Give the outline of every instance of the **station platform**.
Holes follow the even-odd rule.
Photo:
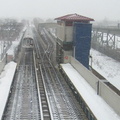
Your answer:
[[[99,96],[96,91],[98,91],[94,88],[94,84],[92,87],[88,82],[87,80],[86,82],[86,78],[82,77],[85,75],[81,75],[78,69],[77,71],[75,65],[71,65],[74,64],[69,61],[68,63],[62,64],[60,65],[62,70],[67,76],[70,81],[76,89],[76,96],[78,91],[78,93],[79,93],[81,97],[82,97],[92,113],[96,118],[98,120],[120,120],[120,118],[119,114],[117,114],[115,110],[105,101],[107,100],[104,100],[104,96],[103,98],[100,94]],[[80,72],[85,72],[82,74],[86,74],[86,76],[90,77],[90,73],[88,71],[88,74],[87,74],[84,70]],[[80,67],[76,61],[73,63],[76,64],[77,67]],[[91,83],[93,84],[94,83],[95,85],[95,82]],[[96,81],[96,85],[97,87],[97,83]],[[94,79],[93,80],[94,82]]]
[[[0,120],[2,119],[2,117],[7,101],[9,96],[11,85],[13,81],[14,76],[17,64],[15,62],[11,62],[7,64],[6,64],[4,68],[2,73],[0,75]]]

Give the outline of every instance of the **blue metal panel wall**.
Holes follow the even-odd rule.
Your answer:
[[[76,22],[75,24],[74,22],[74,28],[73,41],[75,48],[75,58],[80,62],[87,68],[89,69],[89,53],[91,45],[91,32],[92,24],[88,24],[80,23]]]

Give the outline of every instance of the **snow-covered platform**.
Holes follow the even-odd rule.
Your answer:
[[[120,96],[118,95],[107,86],[104,82],[106,82],[105,80],[101,81],[88,70],[79,63],[78,61],[71,57],[69,57],[68,61],[69,62],[65,64],[61,64],[61,66],[64,72],[65,72],[69,79],[75,87],[76,89],[82,97],[87,105],[94,115],[98,120],[120,120]],[[99,90],[99,95],[97,94],[98,88]],[[98,86],[98,81],[99,83],[99,87]]]
[[[6,105],[10,90],[11,85],[12,83],[16,68],[17,64],[13,62],[11,62],[6,65],[5,66],[4,70],[3,71],[0,75],[0,120],[2,119],[2,114],[3,116],[4,109]]]

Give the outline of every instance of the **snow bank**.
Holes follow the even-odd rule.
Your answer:
[[[108,57],[101,53],[93,49],[92,50],[91,48],[90,53],[92,57],[92,67],[102,75],[112,84],[117,88],[120,90],[120,62],[117,61],[109,57]]]
[[[0,78],[0,120],[1,120],[2,115],[4,110],[4,108],[6,104],[10,89],[10,88],[14,75],[17,64],[15,62],[11,62],[9,63],[5,66],[5,67],[3,72],[1,73]]]
[[[70,79],[71,81],[74,85],[75,87],[76,85],[76,88],[80,93],[83,98],[90,108],[98,120],[120,120],[120,116],[118,116],[108,104],[99,96],[98,96],[94,90],[86,81],[72,66],[68,63],[66,64],[62,64],[62,66],[64,70]]]
[[[19,41],[13,41],[11,46],[9,50],[7,52],[8,55],[12,55],[14,57],[15,52],[15,48],[16,50],[19,44]]]

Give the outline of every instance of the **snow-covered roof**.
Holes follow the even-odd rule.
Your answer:
[[[66,73],[73,84],[79,92],[80,93],[82,97],[88,105],[89,107],[92,111],[98,120],[120,120],[120,116],[117,115],[113,110],[101,97],[97,95],[95,91],[86,81],[72,66],[72,65],[68,63],[66,64],[61,64],[62,67]]]
[[[90,21],[94,21],[94,19],[90,18],[80,15],[79,15],[75,13],[76,14],[70,14],[56,18],[54,19],[56,20],[69,21],[85,21],[89,22]]]

